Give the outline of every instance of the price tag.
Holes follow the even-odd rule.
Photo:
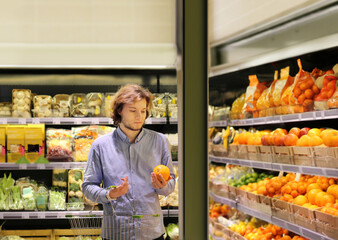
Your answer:
[[[22,214],[22,218],[25,219],[29,219],[30,215],[29,216],[29,212],[23,212]]]
[[[19,118],[18,120],[18,124],[26,124],[26,119],[24,118]]]
[[[19,169],[27,169],[27,164],[19,164]]]
[[[39,212],[37,216],[39,219],[44,219],[45,217],[45,213],[43,212]]]
[[[65,214],[63,213],[58,213],[57,216],[57,218],[64,218],[65,216]]]
[[[75,118],[74,120],[74,124],[79,125],[82,123],[82,119],[80,118]]]
[[[283,177],[284,171],[280,171],[278,177],[281,178]]]
[[[295,181],[298,182],[299,182],[301,175],[301,173],[296,173]]]
[[[93,125],[98,125],[100,121],[99,120],[101,119],[97,118],[92,118],[92,121],[91,121]]]
[[[46,169],[45,164],[37,164],[37,169]]]
[[[0,124],[7,124],[7,118],[0,118]]]
[[[32,123],[35,124],[40,124],[40,119],[38,118],[32,118]]]
[[[60,118],[53,118],[52,122],[54,123],[52,124],[60,124]]]

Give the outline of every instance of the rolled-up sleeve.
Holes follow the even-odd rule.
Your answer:
[[[168,167],[170,171],[170,175],[172,179],[170,180],[169,181],[167,185],[161,189],[157,189],[154,191],[160,195],[164,195],[166,196],[173,192],[175,188],[175,183],[176,183],[175,179],[175,175],[173,167],[170,149],[170,145],[169,142],[165,136],[163,135],[164,140],[164,144],[162,157],[161,160],[161,164],[164,165]]]
[[[84,181],[82,185],[83,192],[86,198],[87,198],[94,202],[99,203],[108,203],[109,201],[106,197],[107,190],[100,187],[100,185],[102,182],[102,178],[103,176],[102,171],[102,167],[99,155],[96,150],[94,144],[93,144],[90,150],[87,161],[87,165],[84,176]]]

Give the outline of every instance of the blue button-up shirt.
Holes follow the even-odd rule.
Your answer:
[[[118,126],[116,130],[95,140],[92,145],[88,158],[87,165],[82,186],[84,194],[90,200],[103,204],[104,213],[101,237],[109,239],[154,239],[160,237],[165,231],[163,223],[163,217],[159,201],[158,195],[167,195],[174,191],[175,185],[175,177],[173,169],[169,144],[166,138],[163,134],[143,128],[137,137],[134,143],[130,143],[129,139]],[[151,183],[151,173],[156,165],[160,164],[168,166],[170,170],[172,178],[164,188],[160,189],[154,189]],[[106,187],[113,185],[117,186],[122,183],[121,178],[124,178],[128,176],[129,188],[128,193],[111,202],[106,197],[107,190],[100,187],[101,182]],[[142,218],[133,218],[132,215],[146,215]]]

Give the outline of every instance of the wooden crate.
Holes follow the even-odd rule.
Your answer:
[[[53,230],[51,229],[41,229],[37,230],[3,230],[1,231],[1,235],[5,236],[14,235],[19,236],[25,239],[26,240],[46,240],[44,239],[50,240],[54,240],[53,235]]]
[[[69,229],[54,229],[53,232],[53,240],[56,240],[60,237],[67,237],[71,239],[75,239],[76,236],[79,236],[79,230]],[[100,236],[101,232],[101,229],[99,228],[97,229],[81,229],[81,235],[84,236],[89,236],[89,235],[94,239],[99,236]]]

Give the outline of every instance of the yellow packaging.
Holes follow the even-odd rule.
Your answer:
[[[32,163],[34,163],[40,156],[44,156],[43,137],[43,131],[41,127],[37,126],[26,126],[25,129],[25,156],[28,161]]]
[[[7,143],[7,162],[16,162],[21,156],[25,155],[25,126],[23,125],[11,125],[6,127]]]
[[[6,125],[1,125],[0,128],[0,162],[5,162],[6,160]]]

